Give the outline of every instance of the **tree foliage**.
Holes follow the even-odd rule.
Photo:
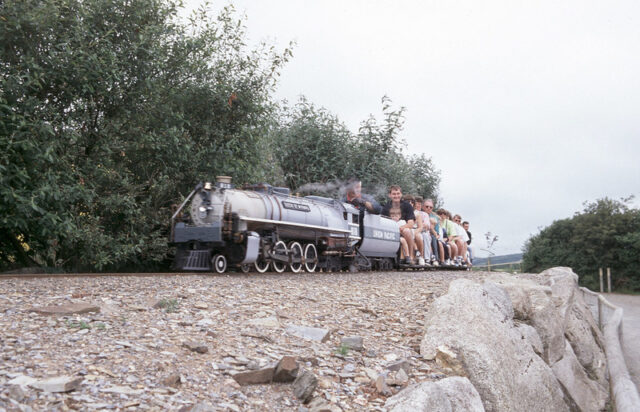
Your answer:
[[[527,241],[523,250],[523,270],[537,272],[555,266],[570,266],[579,275],[581,284],[593,288],[598,288],[598,269],[610,267],[616,286],[625,289],[640,290],[640,210],[628,207],[632,198],[617,200],[603,198],[591,203],[586,203],[583,211],[575,214],[572,218],[557,220]]]
[[[438,199],[439,172],[434,166],[430,158],[425,155],[405,155],[404,150],[405,144],[400,135],[404,124],[404,108],[394,109],[389,98],[385,96],[382,100],[382,109],[383,121],[379,121],[372,115],[362,122],[357,133],[353,133],[336,117],[323,108],[318,108],[304,97],[292,108],[286,108],[284,118],[275,137],[276,155],[288,186],[295,189],[312,182],[319,184],[310,186],[316,190],[324,185],[330,189],[352,177],[356,177],[362,180],[364,189],[382,200],[386,200],[388,187],[393,184],[400,185],[405,193],[411,193]]]
[[[195,182],[228,172],[241,182],[266,177],[260,160],[273,107],[269,99],[280,68],[290,55],[288,50],[280,54],[266,47],[249,51],[244,44],[244,26],[229,6],[215,17],[202,8],[185,24],[177,19],[177,5],[172,1],[142,0],[7,0],[0,5],[0,210],[0,246],[4,265],[41,265],[71,269],[118,269],[126,265],[139,267],[162,260],[166,252],[167,217],[171,207]]]

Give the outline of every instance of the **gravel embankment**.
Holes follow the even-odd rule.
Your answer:
[[[392,394],[415,382],[442,378],[435,363],[423,360],[418,353],[426,311],[433,300],[445,293],[451,280],[464,277],[481,280],[488,274],[483,272],[380,272],[376,273],[208,275],[131,277],[116,276],[26,279],[0,279],[0,409],[19,410],[23,404],[37,410],[85,410],[108,409],[149,410],[188,410],[192,406],[208,402],[217,410],[298,410],[302,404],[293,393],[291,384],[281,383],[240,386],[230,376],[236,372],[266,368],[286,355],[296,356],[301,367],[310,371],[319,379],[313,398],[334,410],[381,410],[389,393],[381,389],[379,375],[383,376]],[[82,378],[75,390],[65,393],[44,392],[27,385],[9,385],[9,381],[52,378],[62,376]],[[99,307],[99,312],[69,315],[45,315],[31,310],[37,307],[88,302]],[[298,337],[286,331],[290,325],[317,327],[331,332],[325,342]],[[364,351],[346,350],[340,339],[350,336],[363,337]],[[404,359],[408,377],[396,370]]]

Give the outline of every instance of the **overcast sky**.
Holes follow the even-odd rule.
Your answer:
[[[441,194],[446,208],[470,221],[476,249],[486,246],[483,234],[490,231],[501,237],[495,246],[496,255],[520,252],[524,241],[541,228],[583,209],[582,203],[606,196],[613,198],[640,195],[640,3],[636,0],[612,1],[516,1],[370,1],[233,0],[238,13],[246,15],[250,43],[266,41],[283,49],[294,40],[293,58],[283,70],[276,97],[294,103],[300,95],[336,114],[353,132],[372,113],[380,118],[382,95],[389,95],[396,107],[407,107],[404,136],[409,153],[427,153],[441,172]],[[189,8],[201,4],[200,0],[188,0]],[[214,9],[228,3],[215,2]]]

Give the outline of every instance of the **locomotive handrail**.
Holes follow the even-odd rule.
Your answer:
[[[284,221],[280,221],[268,219],[254,218],[246,216],[239,216],[240,220],[250,221],[264,223],[270,223],[282,225],[295,226],[302,227],[324,231],[333,232],[337,232],[341,233],[350,234],[352,231],[337,228],[333,228],[321,226],[313,225],[291,222]]]
[[[185,205],[198,189],[198,187],[195,188],[187,197],[182,203],[176,211],[171,218],[171,240],[173,243],[174,239],[174,224],[176,216],[178,215]]]
[[[196,191],[196,189],[194,189],[187,197],[182,203],[172,217],[172,221],[182,209],[184,206],[193,195]]]

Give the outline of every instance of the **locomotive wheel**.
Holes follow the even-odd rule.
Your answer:
[[[212,258],[212,265],[215,272],[219,273],[223,273],[226,271],[227,267],[227,261],[224,255],[218,254]]]
[[[265,273],[269,268],[269,262],[262,257],[259,257],[257,261],[254,264],[256,271],[260,273]]]
[[[249,273],[251,269],[251,265],[249,264],[242,264],[239,266],[241,271],[244,273]]]
[[[303,267],[301,260],[303,256],[303,250],[301,245],[297,242],[290,242],[288,248],[289,248],[290,256],[291,263],[289,265],[291,272],[297,273],[301,271]],[[294,263],[293,260],[299,261]]]
[[[273,253],[277,255],[287,255],[288,250],[286,244],[282,241],[278,241],[275,245],[273,249]],[[285,271],[287,264],[283,262],[275,260],[271,262],[273,268],[275,272],[281,273]]]
[[[315,271],[317,267],[318,259],[317,250],[314,244],[310,243],[305,246],[304,251],[305,262],[304,265],[307,272],[311,273]]]

